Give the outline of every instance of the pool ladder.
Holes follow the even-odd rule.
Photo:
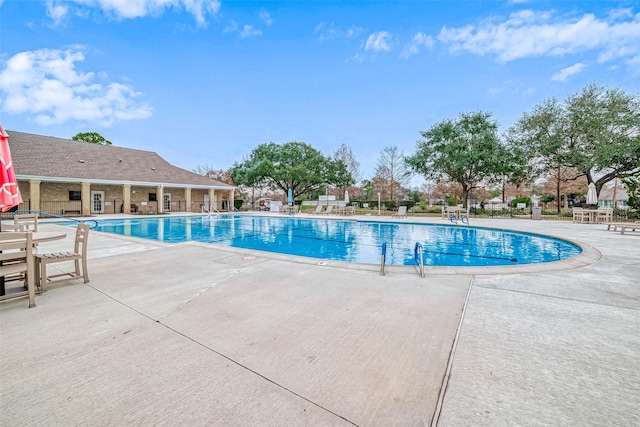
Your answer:
[[[424,277],[423,251],[423,247],[420,242],[416,242],[414,249],[414,258],[418,265],[418,267],[419,273],[421,277]]]
[[[385,265],[386,253],[387,243],[385,242],[383,242],[381,252],[381,258],[380,275],[383,276],[385,275]]]
[[[418,265],[418,269],[421,277],[425,277],[424,272],[424,265],[423,261],[424,257],[422,244],[420,242],[416,242],[414,249],[414,258]],[[385,275],[385,268],[386,258],[387,242],[383,242],[381,250],[381,256],[380,275],[383,276]]]
[[[207,213],[210,218],[215,211],[215,216],[220,216],[220,212],[214,207],[212,206],[209,208],[208,209],[204,206],[201,207],[202,213]]]

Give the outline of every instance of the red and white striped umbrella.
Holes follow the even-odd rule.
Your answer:
[[[22,200],[16,178],[11,157],[8,140],[9,136],[0,125],[0,204],[0,212],[4,212],[22,203]]]

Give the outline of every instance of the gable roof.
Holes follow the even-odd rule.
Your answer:
[[[613,187],[609,188],[602,188],[598,198],[600,200],[606,200],[613,201],[614,191]],[[628,196],[627,189],[623,187],[619,186],[616,189],[616,201],[628,201]]]
[[[43,181],[68,182],[84,181],[94,183],[145,185],[163,185],[173,187],[212,188],[226,190],[232,190],[234,186],[211,179],[172,165],[154,152],[120,147],[95,144],[59,138],[12,131],[7,131],[15,171],[18,180],[38,179]]]

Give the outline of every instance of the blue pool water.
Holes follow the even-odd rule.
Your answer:
[[[381,245],[387,241],[386,263],[390,265],[415,265],[414,248],[416,242],[420,242],[424,249],[424,264],[432,266],[494,266],[550,262],[569,258],[578,255],[581,251],[579,247],[568,242],[539,235],[466,226],[364,221],[345,221],[328,219],[310,219],[264,216],[223,215],[219,217],[196,216],[186,217],[168,217],[116,220],[101,220],[96,230],[100,231],[173,243],[195,241],[302,256],[361,263],[380,264]]]

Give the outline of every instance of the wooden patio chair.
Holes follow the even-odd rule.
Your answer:
[[[5,278],[16,275],[23,275],[25,284],[27,288],[27,292],[18,292],[13,294],[3,295],[0,299],[8,299],[28,295],[29,303],[29,308],[35,307],[35,290],[36,276],[34,264],[32,236],[32,232],[4,232],[0,233],[0,276]]]
[[[584,223],[585,221],[585,217],[587,222],[589,221],[589,213],[584,211],[586,210],[585,209],[581,207],[573,207],[572,210],[572,222],[577,222]]]
[[[84,283],[89,283],[89,278],[87,268],[87,242],[90,228],[88,224],[80,223],[77,227],[74,247],[73,251],[65,252],[44,253],[36,255],[36,273],[37,285],[43,291],[47,291],[47,284],[74,279],[83,278]],[[47,267],[49,264],[65,262],[68,261],[74,261],[74,271],[50,275],[47,275]],[[80,261],[83,265],[80,271]]]
[[[38,214],[26,213],[28,214],[18,214],[14,215],[14,225],[21,226],[23,227],[23,231],[29,231],[38,232]]]
[[[607,223],[612,222],[613,208],[609,207],[599,207],[597,211],[596,222],[599,223]]]

